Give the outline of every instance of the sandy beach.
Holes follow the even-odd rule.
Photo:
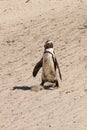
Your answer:
[[[0,130],[87,130],[87,1],[85,0],[28,0],[0,0]],[[47,89],[37,90],[37,86],[41,83],[41,69],[35,79],[32,75],[32,72],[35,65],[40,59],[42,57],[44,49],[44,42],[49,39],[54,42],[54,48],[58,62],[59,62],[63,80],[61,81],[58,75],[58,79],[60,86],[58,89]]]

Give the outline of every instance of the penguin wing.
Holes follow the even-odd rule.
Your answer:
[[[55,56],[55,65],[57,66],[59,73],[60,78],[62,81],[62,77],[59,65],[57,60]]]
[[[35,77],[42,66],[43,57],[42,59],[41,57],[41,59],[35,66],[33,70],[33,76]]]

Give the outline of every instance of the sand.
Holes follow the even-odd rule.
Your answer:
[[[87,1],[85,0],[28,0],[0,0],[0,130],[87,130]],[[44,49],[44,42],[49,39],[53,40],[54,44],[54,48],[60,67],[63,79],[61,83],[59,78],[60,87],[57,89],[48,88],[50,89],[42,89],[39,85],[41,81],[41,69],[36,78],[32,77],[32,72],[35,65],[40,59],[42,57]]]

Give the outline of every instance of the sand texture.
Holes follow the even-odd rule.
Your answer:
[[[0,130],[87,130],[87,1],[85,0],[0,0]],[[54,44],[54,48],[60,67],[63,80],[61,81],[58,77],[60,85],[59,89],[53,88],[48,88],[44,89],[39,85],[41,81],[41,69],[35,79],[32,75],[32,72],[35,65],[40,59],[42,57],[44,49],[44,42],[49,39],[53,40]]]

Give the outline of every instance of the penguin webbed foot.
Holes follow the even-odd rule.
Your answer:
[[[53,88],[58,88],[59,87],[59,83],[58,80],[53,81],[55,82],[50,82],[54,84],[52,85],[44,85],[45,81],[43,79],[40,85],[45,89],[48,89],[52,87]]]

